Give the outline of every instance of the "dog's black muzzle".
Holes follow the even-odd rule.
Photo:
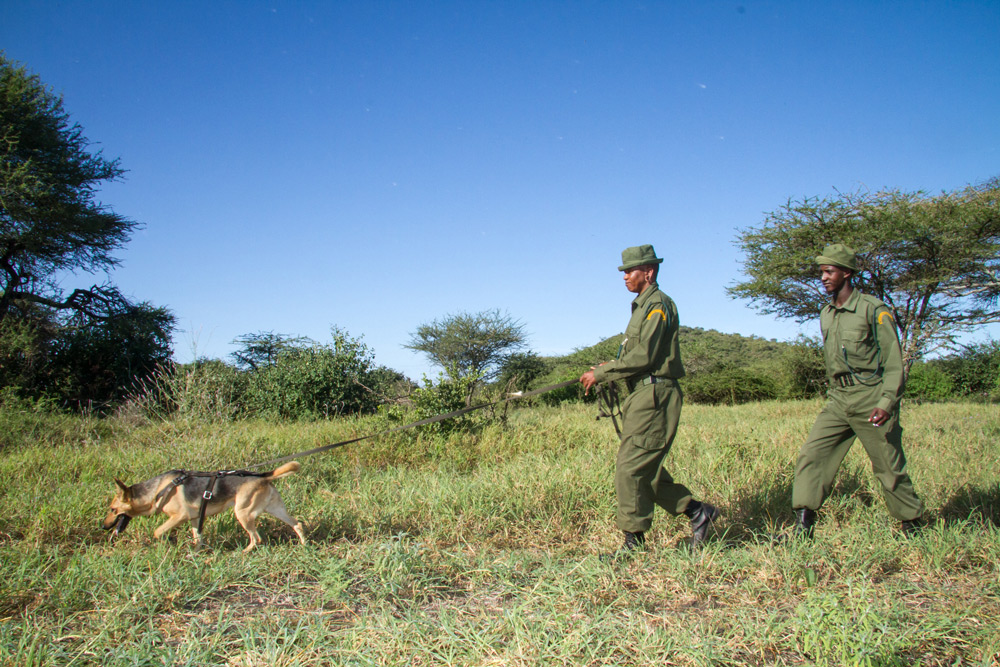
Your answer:
[[[117,536],[124,531],[131,519],[131,517],[126,514],[119,514],[116,521],[111,528],[107,528],[108,530],[112,530],[109,540],[112,544]]]

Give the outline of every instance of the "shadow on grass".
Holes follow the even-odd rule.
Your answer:
[[[939,510],[940,517],[947,524],[961,523],[971,521],[979,521],[983,523],[991,523],[995,526],[1000,527],[1000,483],[987,486],[980,486],[966,485],[957,490]]]
[[[735,490],[729,507],[725,508],[726,530],[726,541],[735,545],[766,540],[790,531],[795,520],[791,505],[793,478],[792,472],[775,473],[751,487],[746,487]],[[871,493],[870,472],[845,468],[839,471],[828,501],[821,512],[829,518],[846,519],[852,506],[869,507],[882,500]]]
[[[404,534],[414,537],[419,536],[422,532],[422,527],[415,522],[396,517],[375,523],[364,524],[351,516],[344,516],[337,519],[325,519],[309,522],[304,521],[307,539],[312,542],[335,542],[343,539],[349,542],[360,542],[378,538],[392,537]],[[296,539],[292,530],[282,526],[282,532],[292,539]]]

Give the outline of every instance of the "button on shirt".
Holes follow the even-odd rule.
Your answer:
[[[821,321],[827,377],[832,387],[836,388],[834,376],[852,373],[855,381],[867,386],[881,385],[882,390],[876,406],[888,412],[896,406],[904,389],[902,355],[895,323],[888,307],[880,300],[854,289],[847,301],[841,308],[832,303],[824,307],[821,313]],[[881,367],[881,378],[876,374]]]

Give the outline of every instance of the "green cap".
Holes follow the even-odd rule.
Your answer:
[[[833,265],[853,271],[857,271],[856,256],[854,250],[847,246],[838,243],[828,245],[824,248],[823,253],[815,258],[818,265]]]
[[[626,271],[642,265],[649,265],[662,263],[663,259],[656,257],[655,251],[652,245],[643,245],[639,246],[626,248],[622,253],[622,266],[617,267],[619,271]]]

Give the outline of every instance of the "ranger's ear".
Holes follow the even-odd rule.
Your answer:
[[[124,497],[126,498],[130,496],[130,487],[125,484],[116,478],[115,481],[116,484],[119,488]]]

